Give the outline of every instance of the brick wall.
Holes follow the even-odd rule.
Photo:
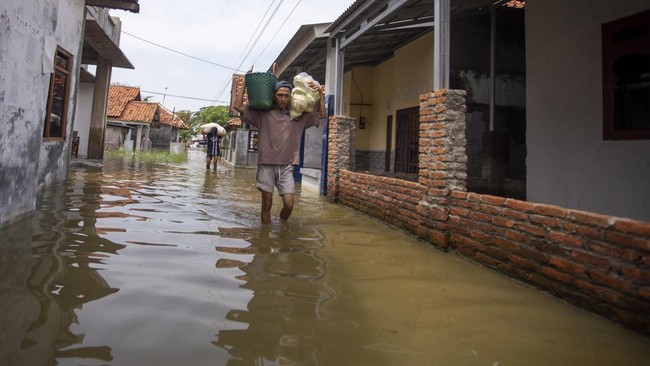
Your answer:
[[[443,90],[421,96],[419,182],[412,182],[350,171],[349,160],[341,156],[354,152],[353,127],[349,118],[337,116],[331,119],[330,135],[328,199],[347,205],[416,235],[440,248],[454,250],[477,262],[535,286],[552,294],[646,334],[650,333],[650,223],[614,217],[549,205],[474,193],[465,192],[466,165],[464,127],[464,91]]]

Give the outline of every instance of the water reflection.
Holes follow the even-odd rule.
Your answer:
[[[0,248],[0,276],[2,283],[2,296],[0,316],[2,327],[0,346],[0,364],[37,365],[53,364],[56,360],[80,358],[108,361],[113,359],[110,345],[100,344],[83,346],[84,334],[71,331],[71,325],[78,322],[77,311],[87,303],[116,293],[119,289],[113,287],[99,274],[106,260],[125,247],[101,238],[94,226],[101,200],[99,184],[91,180],[78,179],[68,186],[60,185],[50,188],[41,200],[42,210],[37,210],[35,214],[3,230],[3,242]]]
[[[217,173],[205,170],[204,153],[198,151],[182,164],[155,164],[134,159],[105,160],[103,168],[74,168],[67,183],[52,188],[39,198],[35,215],[0,229],[0,365],[340,365],[371,365],[375,366],[448,364],[505,365],[645,365],[650,354],[650,341],[611,323],[447,253],[437,250],[350,209],[328,203],[320,196],[298,191],[292,220],[265,228],[259,226],[259,193],[255,187],[255,170],[235,169],[220,164]]]
[[[246,325],[241,329],[230,329],[220,330],[213,344],[227,350],[232,357],[227,365],[256,364],[270,361],[282,364],[304,364],[317,365],[324,348],[324,342],[317,333],[317,322],[327,317],[326,302],[335,294],[321,279],[325,272],[325,264],[317,255],[322,246],[322,236],[315,230],[307,239],[304,231],[293,231],[290,223],[282,223],[276,231],[266,226],[259,229],[237,228],[219,228],[220,235],[246,241],[248,246],[219,246],[215,248],[222,256],[216,263],[217,268],[229,268],[235,265],[244,273],[236,277],[244,282],[241,287],[250,290],[253,294],[245,309],[234,309],[228,312],[227,319]]]

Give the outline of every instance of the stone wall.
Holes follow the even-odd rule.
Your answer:
[[[330,122],[328,182],[328,200],[344,204],[412,233],[442,249],[455,251],[470,259],[566,300],[646,334],[650,334],[650,259],[650,223],[614,217],[549,205],[489,195],[465,192],[466,166],[464,127],[465,112],[463,91],[443,90],[421,96],[419,182],[412,182],[350,171],[350,156],[354,156],[354,121],[348,117],[334,116]]]

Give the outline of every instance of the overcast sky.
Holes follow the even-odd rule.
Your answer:
[[[110,14],[122,20],[122,33],[120,47],[134,66],[134,70],[113,68],[112,82],[141,88],[143,97],[152,96],[151,101],[160,102],[170,110],[197,110],[202,107],[213,105],[228,105],[230,97],[230,81],[235,68],[242,74],[254,63],[256,71],[266,71],[301,25],[319,23],[334,22],[355,0],[196,0],[188,1],[166,0],[139,0],[140,12],[136,14],[113,9]],[[268,20],[275,11],[270,21],[267,26]],[[257,39],[255,46],[250,48]]]

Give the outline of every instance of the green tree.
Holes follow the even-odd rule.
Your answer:
[[[185,141],[190,141],[192,137],[200,135],[200,126],[209,123],[217,123],[222,126],[225,126],[230,119],[229,108],[228,106],[211,106],[203,108],[196,112],[186,111],[177,112],[183,118],[190,127],[188,130],[181,130],[181,138]]]

